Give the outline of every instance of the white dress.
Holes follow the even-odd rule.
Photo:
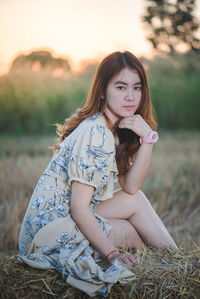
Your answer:
[[[89,242],[80,231],[70,214],[71,186],[73,180],[95,187],[90,207],[97,219],[104,233],[107,234],[111,227],[108,221],[95,213],[95,207],[102,201],[112,197],[114,183],[117,179],[118,172],[115,157],[115,141],[112,132],[107,128],[104,116],[99,113],[97,113],[92,116],[82,121],[78,127],[61,143],[54,156],[40,178],[31,197],[21,228],[19,239],[19,246],[20,252],[19,259],[33,267],[44,269],[54,269],[62,273],[62,276],[68,284],[80,289],[92,297],[98,294],[106,297],[113,284],[119,281],[124,284],[134,277],[134,273],[126,266],[117,262],[113,265],[108,265],[105,269],[98,264],[104,259],[101,255]]]

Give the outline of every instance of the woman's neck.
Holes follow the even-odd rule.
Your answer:
[[[113,134],[114,136],[114,132],[115,134],[117,128],[120,121],[120,119],[116,117],[115,117],[112,115],[110,115],[109,111],[104,111],[103,115],[104,115],[107,125],[109,129]]]

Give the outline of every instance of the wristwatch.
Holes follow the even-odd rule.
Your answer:
[[[140,144],[145,143],[150,143],[152,144],[157,142],[159,138],[158,133],[156,131],[152,131],[148,136],[144,137],[140,137]]]

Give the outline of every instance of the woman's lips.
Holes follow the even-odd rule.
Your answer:
[[[131,110],[136,106],[131,105],[129,106],[122,106],[127,110]]]

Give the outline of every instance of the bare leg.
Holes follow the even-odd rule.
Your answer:
[[[161,220],[152,207],[150,203],[142,191],[139,190],[135,195],[131,195],[121,190],[116,191],[112,198],[102,202],[98,205],[95,211],[99,215],[109,219],[109,218],[120,219],[128,220],[133,227],[141,238],[145,243],[153,246],[159,248],[165,246],[169,246],[173,247],[177,249],[177,247]]]
[[[143,247],[144,246],[144,242],[143,241],[137,232],[128,220],[119,219],[113,218],[107,218],[112,226],[112,230],[108,233],[108,237],[116,247],[120,247],[124,249],[125,250],[129,248],[139,249]]]

